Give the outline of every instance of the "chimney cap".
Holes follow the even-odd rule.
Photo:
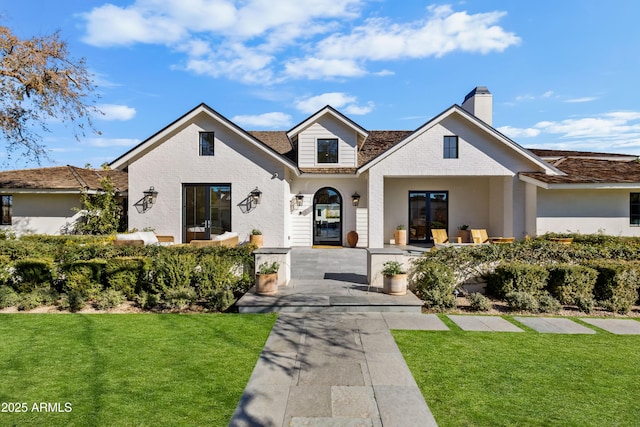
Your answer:
[[[472,97],[478,94],[491,94],[487,87],[485,86],[477,86],[465,96],[463,103],[465,102]]]

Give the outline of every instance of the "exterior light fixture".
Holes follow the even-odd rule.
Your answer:
[[[303,205],[304,196],[300,191],[295,197],[296,201],[296,204],[299,208],[300,207]]]
[[[251,191],[250,196],[252,200],[252,204],[260,204],[262,192],[256,187],[255,189]]]
[[[148,190],[143,191],[144,197],[144,203],[146,207],[145,211],[146,210],[152,207],[156,200],[158,193],[154,188],[153,186],[150,186]]]
[[[352,198],[352,203],[354,207],[357,207],[359,205],[360,199],[361,196],[356,192],[351,196]]]

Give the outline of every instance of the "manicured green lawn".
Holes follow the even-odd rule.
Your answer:
[[[0,315],[0,400],[6,412],[0,412],[0,425],[65,426],[194,425],[227,426],[276,318],[272,315],[167,315],[145,314],[84,315],[78,314],[42,315],[20,314],[16,315]],[[50,403],[49,409],[56,412],[36,412],[41,402]],[[16,413],[16,404],[26,403],[27,413]]]
[[[617,336],[603,332],[592,335],[567,335],[541,334],[531,331],[523,333],[500,333],[464,332],[451,325],[452,330],[447,332],[409,331],[393,331],[394,336],[439,426],[637,426],[640,421],[640,336]]]

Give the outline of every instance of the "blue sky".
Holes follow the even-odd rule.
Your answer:
[[[638,0],[569,0],[436,2],[411,0],[113,0],[17,1],[1,0],[0,7],[2,22],[23,38],[60,31],[74,57],[84,57],[98,87],[98,104],[105,115],[94,120],[101,135],[88,135],[77,142],[69,128],[51,123],[52,133],[43,135],[53,164],[98,165],[114,159],[203,101],[247,130],[287,130],[328,103],[368,130],[413,130],[454,103],[461,104],[466,94],[476,86],[487,86],[493,95],[493,125],[524,147],[614,152],[640,155],[640,37],[637,24],[640,8]],[[7,168],[33,167],[37,165],[12,162]]]

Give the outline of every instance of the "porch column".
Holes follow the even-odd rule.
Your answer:
[[[504,212],[503,216],[502,233],[503,236],[514,237],[514,182],[515,177],[503,177],[503,208]]]
[[[369,248],[384,248],[384,177],[381,175],[375,174],[370,171],[368,183],[369,221],[368,219],[369,229]]]

